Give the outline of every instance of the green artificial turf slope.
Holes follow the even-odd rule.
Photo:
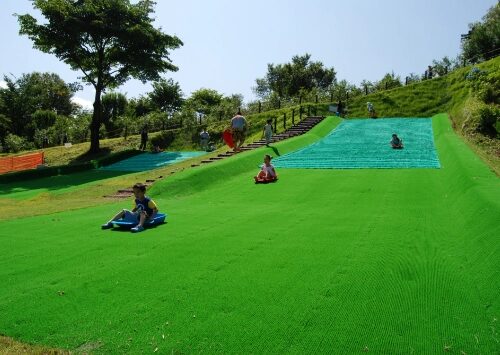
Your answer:
[[[280,170],[277,184],[253,185],[251,178],[266,148],[179,174],[155,184],[152,194],[169,216],[169,224],[138,234],[98,230],[98,226],[116,205],[0,223],[0,255],[0,332],[20,340],[65,348],[95,348],[97,353],[199,352],[248,353],[360,353],[366,348],[373,353],[440,353],[449,345],[453,353],[498,353],[499,283],[500,258],[499,247],[500,182],[453,132],[445,115],[433,118],[436,145],[443,169],[337,170]],[[334,125],[330,120],[310,134],[276,147],[281,153],[314,139],[314,134]]]

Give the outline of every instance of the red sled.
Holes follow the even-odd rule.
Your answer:
[[[256,184],[264,184],[276,182],[278,179],[278,177],[267,178],[263,177],[255,176],[254,179]]]
[[[224,141],[230,148],[234,148],[234,145],[232,133],[230,129],[227,129],[223,132],[222,137]]]

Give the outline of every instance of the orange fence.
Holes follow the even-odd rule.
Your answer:
[[[18,171],[36,168],[38,165],[43,164],[44,160],[44,154],[43,152],[37,153],[21,156],[17,156],[0,158],[0,174],[9,172],[14,171]]]

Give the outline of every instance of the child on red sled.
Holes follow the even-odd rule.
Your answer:
[[[273,182],[277,180],[278,178],[274,167],[271,163],[272,158],[271,156],[266,154],[264,157],[264,163],[262,166],[261,170],[258,174],[258,175],[254,177],[255,182],[258,183],[264,183]]]

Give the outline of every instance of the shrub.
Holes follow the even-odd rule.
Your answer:
[[[497,136],[497,131],[496,127],[500,119],[500,109],[498,106],[485,104],[478,99],[473,97],[466,101],[463,112],[465,119],[461,129],[466,133],[474,133],[476,132],[486,134],[492,136]]]
[[[161,149],[165,149],[167,148],[171,145],[175,138],[175,135],[173,131],[164,131],[159,134],[153,137],[150,141],[153,147],[158,145]]]
[[[4,149],[9,152],[14,153],[25,150],[34,149],[33,143],[28,142],[25,138],[12,134],[9,134],[5,137],[4,142]]]
[[[500,108],[492,105],[484,105],[479,108],[479,122],[477,128],[478,131],[492,136],[496,136],[498,132],[497,132],[496,128],[497,124],[500,120]]]

